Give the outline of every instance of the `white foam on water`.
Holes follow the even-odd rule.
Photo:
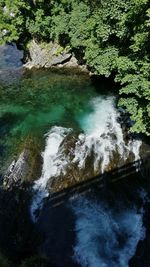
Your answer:
[[[144,190],[144,189],[140,189],[139,192],[138,192],[140,197],[143,202],[143,205],[147,203],[150,203],[150,199],[148,194],[149,193]]]
[[[76,223],[75,227],[76,235],[76,243],[74,247],[74,260],[78,263],[83,267],[129,267],[128,263],[135,253],[137,245],[140,240],[144,239],[145,235],[145,229],[142,222],[143,216],[143,211],[137,212],[136,208],[128,209],[123,209],[118,212],[113,211],[103,204],[99,204],[85,198],[81,198],[81,199],[73,203],[72,206],[74,212],[76,216]]]
[[[33,188],[36,192],[36,193],[31,206],[31,213],[33,220],[35,220],[35,216],[34,214],[36,210],[42,207],[42,203],[44,198],[48,196],[48,192],[46,188],[47,184],[47,183],[52,177],[56,177],[65,171],[65,167],[68,163],[65,158],[64,156],[59,153],[59,148],[62,142],[67,135],[71,130],[72,129],[67,129],[62,127],[58,127],[54,126],[46,135],[46,146],[44,152],[42,153],[43,161],[42,174],[40,178],[35,182]]]
[[[132,151],[135,157],[135,161],[138,161],[140,159],[140,155],[139,154],[140,148],[142,144],[142,141],[138,140],[131,140],[133,141],[129,141],[129,145],[128,146],[130,151]]]
[[[81,134],[77,143],[76,142],[75,155],[74,162],[78,162],[79,168],[84,168],[86,159],[90,155],[92,151],[94,155],[94,170],[100,170],[100,168],[102,173],[108,165],[110,161],[113,157],[113,152],[118,152],[120,158],[126,160],[128,157],[131,150],[135,157],[135,161],[139,159],[139,151],[141,143],[140,141],[131,141],[127,146],[124,141],[123,132],[120,124],[118,121],[119,113],[115,107],[115,98],[111,97],[103,98],[98,97],[91,101],[91,107],[93,108],[93,112],[85,116],[79,121],[82,129],[83,129],[85,134]]]
[[[42,155],[43,157],[43,161],[42,176],[34,183],[33,189],[38,193],[36,193],[31,206],[31,211],[32,217],[36,217],[33,215],[38,208],[42,207],[42,202],[45,197],[48,196],[48,192],[46,188],[48,181],[50,189],[50,181],[53,178],[66,173],[67,167],[76,164],[79,169],[84,169],[87,158],[92,155],[91,164],[94,168],[95,172],[102,173],[104,172],[109,164],[114,158],[114,152],[119,156],[119,160],[124,161],[129,157],[130,153],[134,154],[135,160],[139,160],[139,153],[141,142],[137,140],[132,140],[128,142],[128,144],[125,143],[122,129],[120,123],[118,122],[119,114],[115,106],[115,98],[113,97],[101,98],[103,97],[97,97],[90,102],[92,111],[88,114],[82,117],[79,122],[83,132],[78,137],[75,148],[71,148],[71,157],[64,152],[62,143],[68,134],[74,130],[61,127],[54,127],[46,134],[46,144],[45,149]]]

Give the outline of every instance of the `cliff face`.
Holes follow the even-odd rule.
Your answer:
[[[70,48],[68,47],[64,48],[58,44],[56,43],[51,42],[47,44],[45,43],[38,43],[34,40],[32,40],[27,46],[27,52],[28,56],[25,59],[27,63],[23,66],[28,69],[37,68],[46,68],[57,67],[62,68],[60,67],[69,68],[79,68],[81,72],[82,71],[88,72],[86,66],[82,65],[80,65],[74,55],[70,52]]]

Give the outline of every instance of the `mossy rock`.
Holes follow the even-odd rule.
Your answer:
[[[25,65],[25,67],[30,69],[33,68],[39,68],[43,67],[46,68],[50,68],[50,67],[65,63],[71,59],[72,55],[70,52],[70,47],[68,46],[65,48],[56,43],[51,42],[47,43],[43,42],[39,43],[37,43],[34,39],[27,44],[26,48],[28,52],[27,62]]]
[[[41,145],[38,139],[35,138],[30,136],[29,138],[28,136],[24,143],[21,144],[18,150],[18,157],[17,155],[9,166],[4,176],[3,183],[4,188],[12,188],[13,186],[20,185],[24,183],[31,183],[35,180],[39,178],[41,174],[42,163],[41,150]]]

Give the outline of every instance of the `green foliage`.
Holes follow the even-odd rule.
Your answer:
[[[34,18],[32,19],[29,18],[26,24],[28,29],[30,33],[33,37],[34,38],[39,40],[42,39],[46,40],[50,34],[49,30],[50,28],[51,20],[50,16],[49,16],[45,18],[44,10],[40,9],[38,9],[34,14]]]
[[[94,69],[97,74],[104,75],[107,77],[109,77],[111,73],[116,67],[116,63],[118,55],[118,49],[112,46],[107,48],[101,49],[94,45],[92,50],[91,47],[87,47],[86,49],[85,56],[86,59],[88,64]]]
[[[47,42],[52,41],[59,42],[61,45],[68,46],[78,54],[83,55],[84,59],[94,73],[108,77],[113,73],[116,81],[122,85],[120,92],[121,97],[120,104],[124,106],[131,115],[132,119],[135,123],[131,131],[146,133],[148,136],[150,133],[149,120],[150,122],[150,82],[150,48],[149,44],[150,36],[150,4],[149,0],[92,0],[94,1],[86,0],[30,0],[1,0],[0,7],[0,22],[1,42],[12,41],[26,41],[26,36],[30,39],[43,40]]]
[[[21,37],[24,32],[25,26],[25,17],[28,17],[28,15],[30,12],[31,7],[30,6],[28,2],[28,1],[19,0],[21,1],[16,0],[10,1],[12,0],[2,0],[0,4],[0,43],[7,42],[16,41]]]
[[[13,267],[9,261],[3,256],[2,255],[1,253],[0,255],[0,266],[3,267]]]

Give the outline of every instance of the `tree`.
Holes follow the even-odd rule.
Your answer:
[[[52,41],[58,42],[65,46],[68,45],[75,52],[84,58],[86,62],[95,74],[109,76],[112,74],[115,76],[115,80],[121,84],[122,88],[120,91],[121,98],[119,104],[124,106],[130,114],[132,119],[135,123],[131,131],[140,132],[150,135],[150,129],[149,125],[150,117],[150,48],[149,44],[150,36],[150,0],[95,0],[91,1],[87,0],[31,0],[1,0],[0,7],[0,19],[1,41],[8,42],[12,41],[25,42],[29,39],[35,38],[39,42],[43,40],[47,42]]]

